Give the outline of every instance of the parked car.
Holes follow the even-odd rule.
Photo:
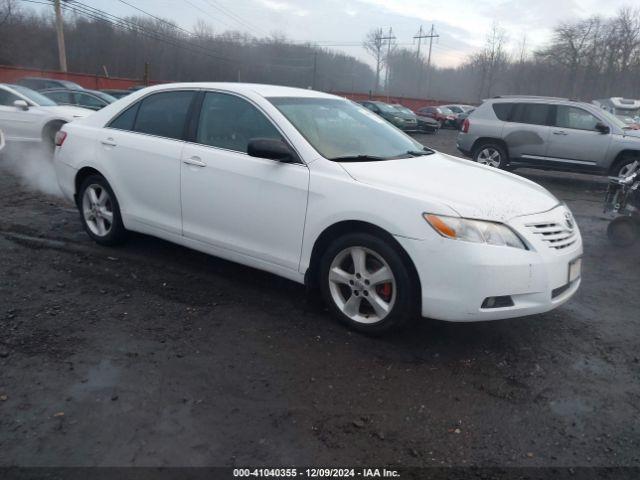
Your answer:
[[[410,131],[416,131],[418,128],[417,118],[411,111],[411,114],[403,113],[393,106],[389,104],[379,101],[361,101],[360,104],[383,118],[401,130]]]
[[[117,99],[119,99],[128,95],[131,93],[131,90],[119,89],[102,89],[100,91],[109,95]]]
[[[422,131],[432,133],[437,133],[440,127],[440,123],[432,119],[427,117],[423,117],[419,118],[413,111],[406,107],[400,104],[391,104],[394,108],[404,115],[410,118],[414,118],[416,121],[416,131]]]
[[[462,104],[446,104],[448,105],[443,105],[440,107],[445,108],[446,108],[453,112],[456,115],[458,115],[466,113],[474,109],[475,107],[470,105]]]
[[[542,97],[504,97],[487,100],[466,119],[458,136],[457,147],[464,154],[470,156],[477,162],[500,168],[524,166],[552,170],[559,170],[617,176],[624,174],[632,162],[640,156],[640,131],[633,130],[613,115],[595,105],[558,98]]]
[[[39,93],[21,85],[0,84],[0,128],[4,131],[7,142],[35,142],[46,141],[52,148],[55,135],[62,125],[75,119],[87,116],[92,110],[70,106],[59,106],[52,100]]]
[[[568,208],[542,187],[514,175],[430,150],[376,115],[346,99],[320,92],[286,87],[236,83],[184,83],[155,86],[133,94],[85,118],[65,125],[56,137],[55,167],[59,184],[66,197],[76,201],[86,233],[99,244],[112,245],[124,241],[128,230],[141,232],[287,278],[321,292],[331,312],[350,327],[368,333],[380,333],[402,325],[419,316],[462,322],[508,318],[548,311],[570,300],[580,285],[582,238]]]
[[[456,128],[456,115],[452,111],[447,108],[436,106],[428,106],[420,109],[416,112],[418,116],[432,118],[440,123],[441,128],[449,127]]]
[[[70,89],[81,90],[84,88],[76,83],[71,81],[58,79],[39,77],[25,77],[16,81],[16,84],[38,91],[41,90],[55,88],[65,88]]]
[[[464,121],[475,109],[475,107],[465,112],[457,114],[456,119],[456,125],[458,130],[461,130],[464,123]]]
[[[58,105],[73,105],[93,110],[98,110],[116,101],[115,97],[100,91],[86,89],[82,90],[66,89],[47,89],[39,91],[40,93],[55,101]]]

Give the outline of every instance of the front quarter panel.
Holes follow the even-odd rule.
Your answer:
[[[321,159],[310,164],[311,171],[307,214],[301,258],[300,272],[304,273],[310,265],[311,255],[315,242],[326,229],[340,222],[349,221],[359,221],[372,224],[395,236],[416,239],[430,239],[440,237],[421,216],[425,212],[447,215],[457,215],[454,211],[443,204],[422,197],[418,197],[362,183],[355,180],[337,163]]]

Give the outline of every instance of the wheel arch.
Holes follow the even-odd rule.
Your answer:
[[[47,135],[51,128],[58,126],[55,130],[56,132],[69,121],[61,118],[54,118],[52,119],[48,119],[44,124],[41,131],[41,136],[43,140],[47,140]]]
[[[509,155],[509,151],[507,143],[503,139],[492,137],[488,137],[480,137],[476,139],[471,147],[471,154],[474,155],[477,148],[484,144],[495,143],[499,145],[504,148],[508,157]]]
[[[394,237],[393,235],[386,230],[374,224],[365,221],[357,220],[342,220],[325,228],[315,240],[311,253],[308,267],[304,278],[307,288],[314,289],[318,287],[319,283],[318,275],[321,257],[333,240],[343,235],[353,233],[368,233],[376,236],[388,242],[400,255],[413,277],[419,290],[420,288],[420,279],[416,268],[412,260],[406,251]]]
[[[636,160],[640,160],[640,150],[628,149],[623,149],[617,154],[610,166],[608,172],[609,175],[613,175],[617,169],[625,159],[629,158],[629,157]]]
[[[92,175],[98,175],[105,178],[103,174],[95,168],[86,166],[79,169],[75,176],[74,183],[74,198],[77,205],[78,199],[78,194],[80,187],[85,179]]]

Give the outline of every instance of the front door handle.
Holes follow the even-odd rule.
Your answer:
[[[569,135],[564,131],[554,131],[553,134],[555,135],[559,135],[564,136]]]
[[[206,167],[207,164],[198,157],[194,156],[187,159],[183,160],[183,163],[187,165],[199,167]]]
[[[117,146],[117,144],[114,140],[113,138],[108,138],[104,140],[101,140],[101,143],[106,146],[109,146],[113,147]]]

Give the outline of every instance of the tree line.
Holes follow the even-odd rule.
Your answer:
[[[499,94],[521,94],[559,96],[588,100],[612,96],[640,98],[640,9],[623,8],[610,18],[595,17],[562,23],[554,27],[552,37],[548,44],[530,51],[526,37],[510,40],[497,23],[493,25],[482,48],[468,57],[456,68],[427,67],[424,55],[418,56],[414,50],[387,44],[381,40],[382,30],[374,28],[363,41],[364,50],[371,54],[372,66],[350,55],[314,45],[296,43],[276,35],[260,38],[234,31],[216,32],[202,20],[189,32],[169,21],[145,16],[118,18],[96,9],[75,11],[65,2],[65,32],[69,71],[143,79],[146,62],[153,80],[182,81],[241,81],[280,84],[328,91],[373,93],[443,100],[473,102]],[[55,26],[52,11],[39,13],[12,0],[0,0],[0,64],[56,70],[58,66]]]
[[[621,8],[612,18],[594,17],[562,23],[554,27],[551,40],[543,47],[530,51],[527,47],[527,39],[525,35],[513,43],[497,23],[493,25],[482,49],[469,56],[458,68],[427,68],[424,58],[416,56],[415,51],[403,48],[392,48],[389,56],[379,56],[375,41],[376,29],[363,42],[378,66],[381,62],[389,71],[389,85],[379,85],[378,90],[398,95],[478,102],[482,99],[501,94],[521,94],[568,97],[587,101],[614,96],[640,98],[640,9]]]
[[[75,13],[71,7],[64,3],[64,31],[69,71],[103,75],[107,72],[110,76],[143,79],[147,62],[150,79],[164,81],[234,81],[269,83],[332,91],[369,91],[375,76],[370,66],[352,56],[309,44],[297,44],[277,35],[259,39],[236,31],[215,32],[204,21],[198,21],[192,31],[187,31],[166,20],[142,16],[120,19],[109,17],[95,10],[85,10]],[[58,70],[58,57],[53,9],[40,14],[11,0],[0,0],[0,65],[9,65]]]

